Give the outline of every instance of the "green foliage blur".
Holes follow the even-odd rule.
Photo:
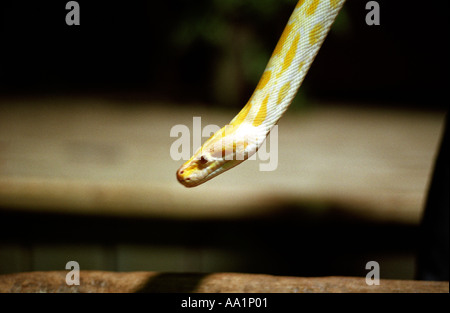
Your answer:
[[[201,68],[203,61],[207,63],[210,80],[203,91],[209,94],[209,101],[220,106],[241,107],[249,98],[261,76],[276,44],[297,2],[296,0],[214,0],[212,1],[181,1],[183,15],[177,15],[177,19],[173,21],[177,26],[173,28],[170,37],[171,45],[182,54],[191,55],[202,54],[198,49],[204,49],[210,53],[206,56],[212,60],[197,60],[196,62]],[[294,100],[293,107],[302,107],[307,101],[307,84],[305,84]],[[336,29],[341,32],[345,32],[348,27],[347,16],[343,15],[336,24]],[[200,86],[191,86],[195,88]]]

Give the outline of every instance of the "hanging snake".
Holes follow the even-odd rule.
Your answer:
[[[253,155],[263,143],[269,133],[290,105],[332,25],[345,0],[300,0],[296,6],[279,40],[256,88],[250,99],[240,112],[225,126],[214,134],[195,152],[193,156],[178,169],[177,178],[180,183],[187,187],[197,186],[241,163]]]

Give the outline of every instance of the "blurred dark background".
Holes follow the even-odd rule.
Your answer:
[[[249,0],[93,1],[79,0],[81,26],[66,26],[66,1],[5,1],[0,5],[0,100],[57,96],[73,98],[91,96],[113,99],[128,107],[160,101],[188,105],[198,103],[219,108],[229,107],[236,111],[249,99],[297,0]],[[3,205],[0,211],[0,258],[3,262],[0,273],[35,270],[63,270],[66,259],[73,258],[82,263],[82,269],[188,271],[235,271],[306,276],[338,275],[364,276],[367,272],[361,264],[374,259],[382,261],[382,278],[413,278],[415,255],[419,238],[419,225],[379,224],[335,213],[322,217],[305,208],[280,207],[279,215],[253,219],[194,220],[122,218],[75,214],[33,213]],[[331,101],[403,108],[443,110],[448,107],[447,93],[449,69],[448,26],[449,1],[425,4],[421,1],[380,0],[381,25],[368,27],[365,22],[367,0],[348,0],[319,53],[293,105],[299,108],[316,101]],[[339,212],[337,208],[330,207],[326,212]]]
[[[81,26],[69,26],[65,25],[65,1],[3,1],[0,18],[0,94],[4,96],[47,94],[111,94],[148,99],[167,99],[180,102],[195,102],[240,107],[248,100],[295,5],[295,0],[271,0],[127,1],[81,1]],[[345,5],[309,73],[297,102],[306,97],[339,100],[350,100],[422,107],[442,107],[447,105],[442,99],[448,82],[449,50],[447,43],[449,20],[447,16],[449,5],[447,1],[436,2],[427,10],[421,1],[378,1],[381,9],[381,25],[368,27],[365,22],[367,0],[349,0]]]

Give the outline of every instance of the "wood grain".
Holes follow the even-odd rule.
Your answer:
[[[244,293],[399,293],[449,293],[449,282],[437,282],[402,280],[394,280],[380,279],[380,285],[366,285],[365,278],[357,277],[316,277],[312,278],[277,276],[254,274],[228,273],[197,274],[191,273],[121,272],[80,271],[80,285],[68,286],[65,281],[68,271],[56,271],[52,272],[36,272],[0,275],[0,292],[5,293],[98,293],[165,292],[220,293],[224,292],[233,293],[237,292]]]

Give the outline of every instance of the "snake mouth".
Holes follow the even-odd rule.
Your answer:
[[[191,178],[187,177],[185,177],[185,170],[182,168],[180,168],[176,173],[177,180],[183,185],[187,187],[192,187],[191,180]]]
[[[199,158],[191,159],[179,168],[176,173],[177,180],[186,187],[194,187],[199,185],[216,176],[220,172],[222,171],[223,162],[218,162],[217,160],[207,161],[205,157],[201,157]]]
[[[202,183],[204,181],[197,175],[196,171],[198,170],[195,163],[194,164],[190,164],[184,165],[179,169],[177,170],[176,175],[177,179],[180,183],[186,187],[194,187]]]

